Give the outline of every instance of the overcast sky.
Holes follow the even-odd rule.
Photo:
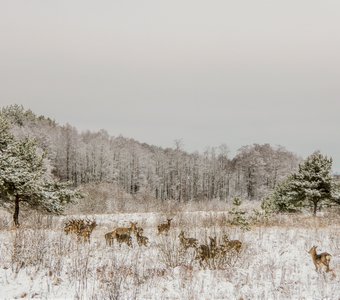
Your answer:
[[[208,146],[216,146],[225,142],[233,155],[240,146],[256,143],[279,144],[304,157],[317,150],[334,158],[333,171],[340,171],[340,1],[287,0],[283,1],[263,0],[208,1],[190,0],[153,1],[129,0],[87,1],[83,0],[31,1],[0,0],[0,106],[18,103],[38,114],[52,117],[60,124],[69,123],[81,130],[105,129],[114,137],[120,134],[148,143],[166,147],[173,146],[175,139],[182,139],[186,151],[204,150]]]

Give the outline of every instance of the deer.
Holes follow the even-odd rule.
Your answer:
[[[182,230],[179,235],[178,237],[179,237],[181,245],[184,249],[187,249],[191,247],[193,248],[197,248],[198,246],[198,240],[194,238],[186,238],[184,235],[184,231]]]
[[[228,235],[224,235],[222,238],[223,243],[221,244],[219,248],[220,249],[220,253],[223,257],[224,256],[230,251],[235,251],[238,253],[240,253],[242,246],[242,242],[238,240],[229,240],[229,239]]]
[[[331,271],[329,267],[329,263],[332,256],[329,253],[325,252],[318,254],[317,253],[316,248],[317,250],[317,246],[313,246],[308,252],[311,256],[317,272],[321,271],[323,267],[325,267],[327,272]]]
[[[143,244],[146,248],[147,247],[149,240],[147,237],[142,235],[143,231],[143,228],[139,227],[136,233],[136,236],[137,242],[139,246],[143,246]]]
[[[78,241],[81,239],[82,236],[84,242],[90,242],[90,237],[92,232],[97,225],[96,221],[95,220],[91,221],[92,220],[86,220],[86,222],[83,226],[78,229],[77,233]]]
[[[106,233],[104,237],[105,237],[106,245],[111,246],[113,245],[114,235],[113,237],[112,232],[107,232],[109,233]]]
[[[128,234],[126,235],[131,235],[131,232],[136,233],[137,231],[137,222],[130,222],[130,227],[119,227],[110,232],[106,233],[105,236],[106,244],[111,246],[113,244],[113,240],[119,235]]]
[[[209,245],[201,244],[197,249],[197,251],[195,259],[198,260],[199,260],[200,266],[204,266],[203,265],[204,260],[206,262],[210,259],[215,258],[218,253],[218,250],[216,241],[216,237],[212,238],[213,237],[209,237],[210,241]]]
[[[170,226],[172,218],[171,219],[167,219],[167,223],[159,224],[158,227],[158,235],[163,233],[168,234],[169,230],[170,230]]]
[[[96,221],[86,218],[86,220],[82,219],[71,219],[65,223],[64,230],[65,234],[67,235],[70,233],[75,233],[77,236],[78,241],[80,241],[82,237],[84,241],[90,241],[90,236],[92,232],[97,225]]]
[[[216,237],[213,238],[209,236],[210,244],[210,254],[211,258],[214,258],[218,253],[218,249],[216,239]]]
[[[77,233],[81,227],[85,224],[84,220],[80,219],[71,219],[67,221],[64,226],[64,231],[67,236],[70,233]]]
[[[125,243],[130,247],[132,247],[132,238],[130,234],[128,233],[123,233],[121,234],[116,234],[116,237],[115,237],[121,247],[122,242],[123,243]]]

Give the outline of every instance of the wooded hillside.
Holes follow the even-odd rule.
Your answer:
[[[80,132],[71,125],[60,125],[55,121],[45,116],[38,116],[33,112],[17,105],[1,108],[1,113],[12,125],[12,132],[17,138],[26,137],[35,138],[42,149],[46,150],[52,166],[54,174],[62,180],[70,181],[76,186],[83,184],[100,182],[113,183],[122,188],[126,193],[164,200],[170,199],[180,201],[215,199],[227,200],[235,195],[250,199],[260,199],[270,190],[276,186],[278,182],[297,168],[300,159],[295,155],[281,146],[272,146],[268,144],[256,144],[245,146],[239,149],[235,157],[229,157],[227,146],[212,147],[203,153],[189,153],[183,150],[180,142],[176,141],[173,148],[163,148],[139,142],[133,139],[120,136],[115,137],[111,136],[104,130],[97,132]],[[229,133],[226,129],[226,140]]]

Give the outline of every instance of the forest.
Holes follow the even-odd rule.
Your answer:
[[[182,202],[218,199],[226,202],[236,196],[251,200],[261,200],[269,191],[273,190],[282,179],[296,170],[302,158],[280,146],[265,144],[246,145],[240,148],[234,157],[229,156],[228,146],[224,145],[208,148],[202,153],[197,152],[191,153],[186,152],[183,148],[181,140],[175,140],[173,148],[164,148],[140,142],[128,137],[118,136],[111,136],[104,129],[97,132],[86,131],[80,132],[70,124],[61,125],[47,116],[38,116],[30,110],[18,105],[13,105],[1,108],[1,115],[11,123],[11,132],[19,139],[26,138],[35,139],[40,147],[47,153],[50,166],[54,175],[62,181],[69,181],[75,187],[92,183],[103,183],[112,184],[133,197],[140,197],[144,199],[171,200]],[[226,140],[229,134],[226,128]]]

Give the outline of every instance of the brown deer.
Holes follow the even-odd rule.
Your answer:
[[[85,223],[83,219],[71,219],[67,221],[64,226],[64,231],[67,236],[70,233],[77,233],[79,230]]]
[[[242,246],[242,242],[238,240],[229,240],[229,239],[228,235],[224,235],[222,238],[222,243],[219,248],[220,249],[220,253],[223,257],[224,256],[229,252],[232,251],[236,251],[238,254],[241,250]]]
[[[95,220],[91,221],[92,220],[86,220],[86,222],[82,227],[81,226],[77,232],[78,241],[82,240],[80,239],[82,238],[84,242],[90,242],[90,237],[92,233],[92,232],[97,225],[97,224]]]
[[[210,243],[210,254],[211,258],[214,258],[218,253],[218,249],[216,239],[218,238],[214,237],[215,238],[209,237]]]
[[[168,234],[169,230],[170,230],[170,226],[172,218],[171,219],[167,219],[167,223],[159,224],[158,227],[158,234],[162,234],[163,233]]]
[[[142,235],[143,231],[143,230],[144,229],[139,227],[137,231],[136,236],[137,242],[139,246],[143,246],[143,244],[146,248],[147,247],[149,240],[147,237]]]
[[[105,234],[105,237],[106,245],[111,246],[113,245],[113,241],[115,237],[115,235],[114,237],[112,233],[114,232],[109,232]]]
[[[121,246],[122,243],[126,243],[129,247],[132,247],[132,238],[130,234],[126,233],[121,233],[123,234],[116,234],[116,237],[115,237],[120,246]]]
[[[325,252],[318,254],[317,254],[316,250],[317,246],[313,246],[308,252],[311,256],[317,272],[319,272],[324,267],[326,268],[326,272],[327,272],[331,271],[329,267],[329,263],[331,258],[331,254]]]
[[[186,238],[184,235],[184,231],[182,230],[179,235],[178,237],[179,237],[181,245],[184,249],[187,249],[191,247],[193,248],[197,248],[198,246],[198,240],[194,238]]]
[[[122,235],[124,234],[131,235],[132,232],[135,233],[137,232],[137,222],[130,222],[130,227],[119,227],[110,232],[106,233],[105,236],[106,244],[111,246],[113,244],[113,240],[116,239],[117,239],[117,235]]]
[[[216,237],[214,238],[209,237],[210,241],[209,245],[204,245],[206,244],[200,245],[197,249],[197,251],[195,259],[200,261],[199,262],[200,266],[203,266],[203,262],[207,262],[209,259],[213,259],[218,254],[218,250],[216,241]]]
[[[86,218],[85,220],[83,219],[72,219],[68,220],[65,224],[64,229],[65,234],[74,233],[76,234],[78,242],[79,241],[83,238],[83,241],[90,241],[90,236],[92,232],[97,225],[96,221]]]

